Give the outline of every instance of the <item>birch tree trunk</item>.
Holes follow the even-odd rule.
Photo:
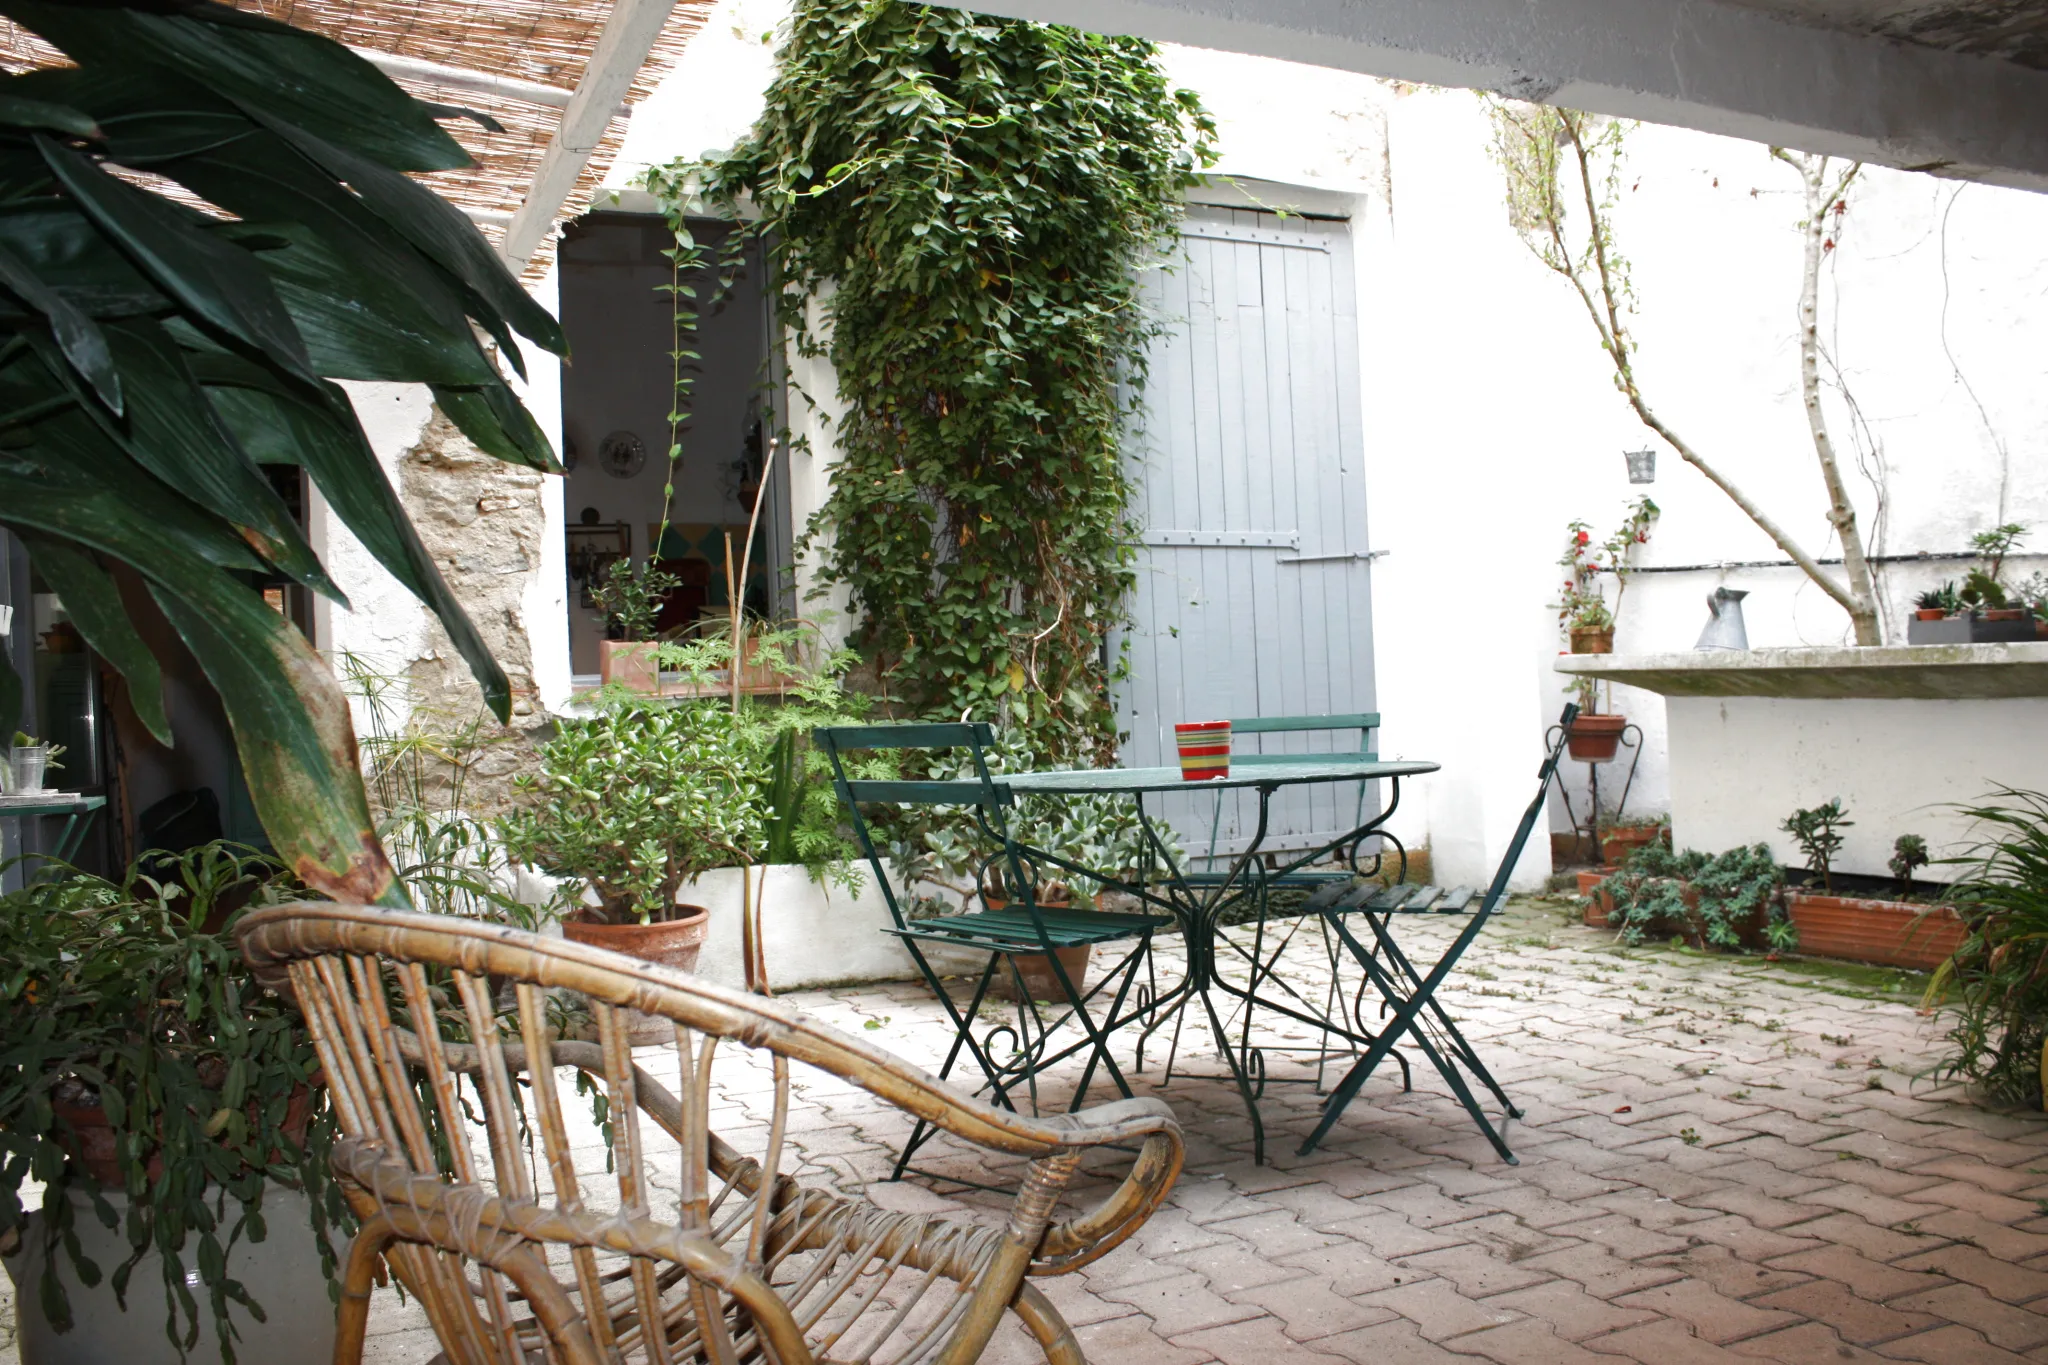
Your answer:
[[[1854,626],[1857,645],[1882,644],[1874,583],[1854,508],[1843,481],[1822,406],[1819,371],[1818,302],[1821,268],[1827,252],[1834,249],[1827,222],[1831,211],[1836,213],[1849,186],[1861,170],[1860,163],[1851,165],[1831,187],[1827,174],[1827,158],[1775,150],[1773,154],[1798,170],[1804,183],[1806,211],[1802,290],[1799,309],[1802,395],[1812,439],[1829,499],[1828,518],[1842,545],[1849,600],[1845,605]]]

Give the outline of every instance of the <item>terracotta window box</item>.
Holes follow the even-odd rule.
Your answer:
[[[1931,972],[1952,955],[1964,939],[1965,925],[1952,909],[1911,903],[1833,896],[1788,888],[1786,895],[1790,915],[1799,932],[1798,953]]]

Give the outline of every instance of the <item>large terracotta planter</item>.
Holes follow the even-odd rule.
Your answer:
[[[1932,971],[1951,956],[1960,945],[1966,932],[1962,921],[1952,910],[1898,902],[1830,896],[1799,890],[1787,890],[1788,913],[1799,932],[1799,953],[1923,971]]]
[[[617,925],[572,919],[562,921],[563,936],[573,942],[585,944],[686,972],[695,971],[709,924],[709,911],[699,906],[677,906],[681,917],[658,923]],[[635,1046],[672,1041],[672,1023],[663,1017],[633,1011],[630,1037]]]
[[[660,695],[659,665],[656,658],[657,642],[607,641],[600,642],[599,650],[600,678],[603,683],[616,683],[648,695]]]
[[[1568,737],[1569,754],[1574,760],[1585,762],[1611,761],[1616,755],[1622,733],[1628,722],[1625,716],[1587,713],[1579,715],[1573,722]]]

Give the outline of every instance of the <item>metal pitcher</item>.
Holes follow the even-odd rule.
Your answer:
[[[1741,603],[1748,591],[1719,587],[1706,599],[1710,612],[1710,618],[1695,645],[1695,650],[1745,650],[1749,648]]]

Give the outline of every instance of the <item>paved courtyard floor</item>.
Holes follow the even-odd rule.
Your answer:
[[[1577,926],[1567,900],[1520,901],[1490,927],[1444,999],[1526,1116],[1506,1130],[1521,1164],[1502,1164],[1419,1055],[1412,1094],[1389,1072],[1373,1080],[1322,1149],[1304,1160],[1293,1154],[1317,1116],[1312,1069],[1272,1054],[1267,1166],[1254,1165],[1244,1112],[1227,1081],[1180,1075],[1160,1089],[1163,1039],[1155,1038],[1133,1085],[1167,1098],[1187,1129],[1188,1165],[1165,1209],[1105,1260],[1072,1275],[1041,1281],[1097,1365],[1270,1365],[1274,1362],[1639,1362],[2048,1361],[2048,1120],[1989,1111],[1922,1075],[1941,1053],[1932,1022],[1915,1011],[1913,982],[1875,972],[1616,946],[1609,934]],[[893,1208],[999,1216],[1004,1201],[939,1179],[884,1180],[908,1123],[855,1088],[816,1074],[799,1080],[791,1134],[802,1179],[858,1190]],[[912,1059],[935,1064],[950,1036],[935,1001],[911,985],[792,993],[789,1002]],[[373,1313],[370,1359],[381,1365],[425,1363],[437,1349],[416,1309],[385,1293]],[[940,1142],[920,1164],[939,1174],[999,1183],[1018,1172],[953,1142]],[[1306,994],[1322,990],[1327,959],[1306,934],[1288,954],[1288,974]],[[761,1126],[760,1088],[742,1078],[720,1104],[730,1125]],[[1190,1023],[1177,1065],[1215,1074],[1213,1043]],[[1037,1359],[1021,1331],[1007,1326],[988,1358],[1005,1362]],[[1417,920],[1413,938],[1448,937],[1449,921]],[[1113,1180],[1119,1157],[1104,1152],[1088,1163]]]

